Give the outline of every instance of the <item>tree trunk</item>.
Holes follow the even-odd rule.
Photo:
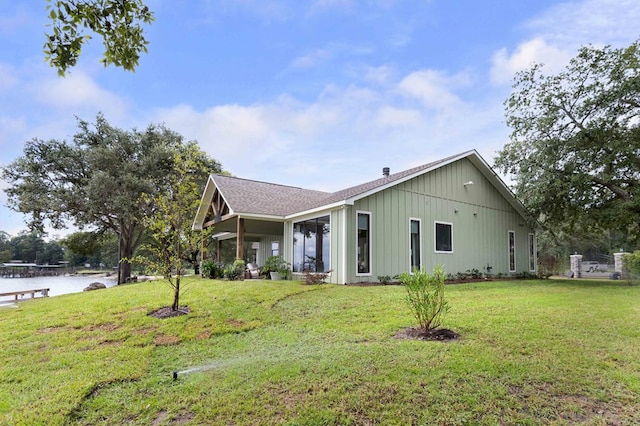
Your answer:
[[[180,284],[180,276],[178,271],[178,274],[176,278],[176,282],[174,288],[174,296],[173,300],[172,307],[171,306],[172,311],[177,311],[179,307]]]
[[[120,260],[119,258],[120,266],[120,272],[118,282],[118,284],[122,284],[127,282],[131,276],[131,266],[130,259],[132,258],[134,249],[133,244],[132,238],[128,235],[123,233],[120,239]]]

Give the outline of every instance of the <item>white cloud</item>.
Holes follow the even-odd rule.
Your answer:
[[[388,65],[384,65],[376,67],[365,66],[363,70],[358,73],[361,75],[365,82],[371,82],[377,84],[385,84],[389,82],[394,76],[396,72],[394,68]]]
[[[554,73],[560,71],[577,52],[580,47],[586,45],[603,46],[609,44],[619,47],[627,45],[639,37],[638,26],[640,19],[640,3],[636,0],[572,0],[559,3],[551,7],[541,14],[521,26],[530,35],[511,52],[506,47],[498,50],[493,54],[490,75],[492,83],[498,85],[511,82],[516,72],[528,68],[534,63],[544,63],[546,72]]]
[[[11,88],[15,86],[17,82],[17,78],[14,75],[16,74],[14,70],[9,65],[0,64],[0,92]]]
[[[580,46],[585,44],[602,45],[606,44],[623,45],[629,43],[639,36],[638,25],[640,18],[640,3],[636,0],[588,0],[580,1],[574,0],[560,3],[550,8],[546,12],[527,23],[525,27],[533,32],[537,36],[542,36],[551,44],[565,47],[574,51]]]
[[[469,80],[466,75],[460,74],[453,76],[449,76],[442,72],[434,70],[420,70],[412,73],[405,77],[399,84],[399,89],[408,96],[413,97],[418,99],[428,108],[439,110],[457,108],[462,102],[452,89],[455,88],[468,85]]]
[[[28,12],[24,6],[18,3],[11,6],[16,8],[14,9],[11,14],[5,14],[6,10],[3,11],[3,15],[0,15],[0,34],[20,36],[13,34],[22,28],[26,26],[31,22],[31,18]],[[3,8],[6,6],[3,3]]]
[[[115,119],[126,116],[128,102],[119,96],[102,88],[86,73],[80,70],[75,70],[66,77],[49,77],[42,80],[34,87],[35,95],[41,103],[52,105],[60,109],[72,110],[76,114],[83,110],[102,111],[108,117]]]
[[[547,44],[543,39],[537,38],[520,44],[512,54],[509,54],[506,48],[502,48],[493,55],[490,76],[492,84],[501,84],[510,83],[517,72],[530,68],[534,63],[545,64],[545,69],[556,72],[560,70],[563,66],[567,64],[572,54],[557,47]]]
[[[383,106],[378,112],[375,121],[376,125],[384,128],[391,127],[415,127],[419,126],[423,116],[420,111],[413,109],[404,109],[391,106]]]
[[[285,94],[267,103],[248,105],[219,105],[199,110],[187,104],[156,111],[153,122],[162,122],[188,139],[196,139],[204,150],[223,164],[225,169],[238,176],[318,189],[335,190],[378,177],[382,166],[390,166],[396,171],[476,147],[490,159],[494,150],[504,144],[506,131],[500,121],[501,111],[493,106],[495,99],[471,105],[466,103],[453,92],[470,84],[465,74],[449,76],[437,71],[422,70],[392,81],[388,80],[386,85],[358,86],[328,85],[314,100],[305,102]]]
[[[351,58],[357,56],[362,56],[370,54],[373,50],[371,47],[366,46],[352,45],[341,43],[330,43],[323,47],[313,50],[298,57],[292,61],[292,66],[296,68],[311,68],[332,61],[337,58],[346,57]]]
[[[355,5],[353,0],[315,0],[309,9],[308,15],[313,15],[319,13],[330,11],[341,10],[345,10],[352,9]]]
[[[328,50],[324,48],[320,48],[310,52],[298,57],[294,59],[292,63],[293,67],[298,68],[311,68],[316,66],[329,60],[333,57],[333,53]]]

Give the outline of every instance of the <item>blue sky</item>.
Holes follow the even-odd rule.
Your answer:
[[[128,130],[159,122],[193,140],[235,176],[330,191],[378,178],[386,165],[395,172],[474,148],[490,163],[510,136],[505,124],[503,102],[509,95],[514,74],[534,62],[544,62],[551,72],[560,70],[583,44],[625,46],[640,37],[640,3],[636,0],[509,1],[449,0],[201,0],[187,1],[147,0],[157,19],[148,29],[149,49],[135,73],[100,66],[101,42],[95,37],[70,75],[62,79],[44,61],[42,50],[46,21],[45,0],[22,2],[0,0],[0,164],[5,166],[21,155],[25,141],[32,139],[69,139],[76,132],[76,117],[91,121],[101,111],[111,124]],[[4,191],[0,195],[0,229],[13,234],[25,228],[23,215],[7,210]]]

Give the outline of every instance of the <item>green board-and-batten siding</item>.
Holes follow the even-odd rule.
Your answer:
[[[410,267],[409,218],[421,219],[422,265],[429,270],[439,264],[443,264],[447,272],[453,274],[473,269],[485,272],[487,265],[492,266],[492,273],[509,273],[508,230],[516,231],[516,272],[529,271],[528,234],[534,232],[523,218],[469,160],[463,159],[359,200],[347,208],[347,256],[346,282],[376,281],[379,275],[393,275],[408,271]],[[371,212],[372,252],[372,267],[370,276],[357,276],[355,272],[356,260],[356,215],[358,211]],[[434,226],[435,221],[453,223],[453,253],[435,253]],[[332,262],[334,245],[342,247],[342,239],[332,238]],[[463,185],[471,180],[473,185]],[[332,214],[332,231],[334,225]]]

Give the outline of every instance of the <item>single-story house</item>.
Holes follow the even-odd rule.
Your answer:
[[[198,231],[214,225],[213,238],[219,241],[231,238],[237,239],[237,257],[242,257],[245,245],[254,249],[256,262],[261,266],[270,255],[280,255],[291,264],[294,277],[306,270],[320,272],[332,271],[326,281],[340,284],[375,281],[382,276],[391,276],[420,267],[430,270],[442,263],[446,272],[453,274],[475,269],[483,273],[504,274],[536,271],[535,222],[507,186],[475,150],[466,152],[393,174],[385,167],[379,179],[331,193],[221,175],[210,175],[192,228]]]

